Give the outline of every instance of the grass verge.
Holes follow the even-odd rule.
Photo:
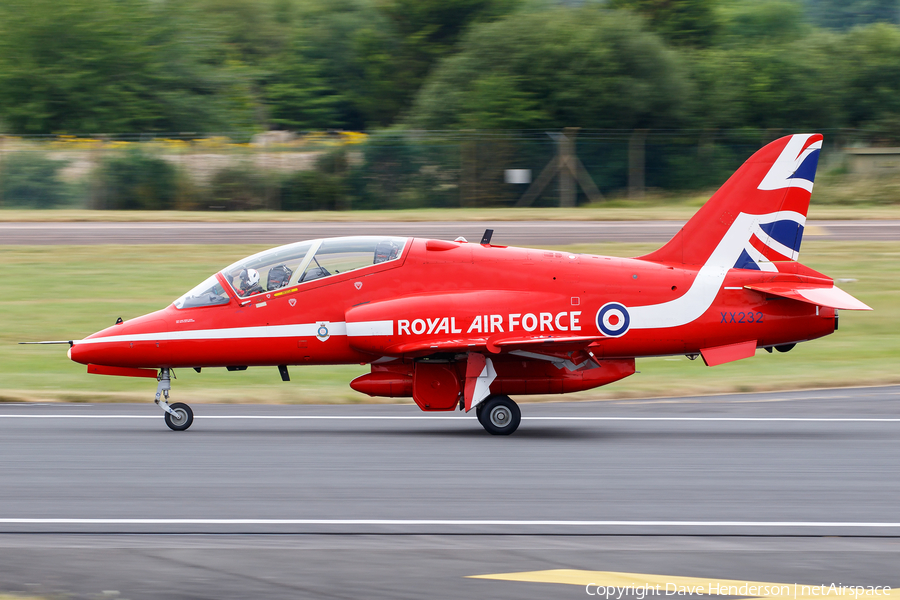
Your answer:
[[[113,323],[120,316],[127,319],[162,307],[216,270],[263,247],[252,246],[0,246],[7,292],[0,302],[0,401],[66,401],[83,402],[150,401],[156,388],[149,380],[87,375],[84,366],[68,361],[65,354],[66,346],[20,346],[17,342],[53,339],[78,339]],[[839,332],[826,338],[801,344],[788,354],[758,352],[755,358],[711,368],[681,357],[638,359],[638,374],[609,386],[568,396],[533,397],[542,400],[552,399],[645,397],[900,383],[897,367],[900,356],[900,294],[897,283],[900,242],[829,242],[810,240],[803,245],[803,262],[837,279],[850,280],[838,285],[876,309],[869,313],[842,312]],[[252,368],[244,372],[178,370],[172,399],[193,402],[288,403],[348,403],[379,402],[350,390],[347,384],[352,378],[367,371],[367,367],[352,365],[323,367],[292,367],[292,382],[281,382],[276,368]],[[653,249],[649,244],[595,244],[566,247],[570,251],[623,256],[639,255]]]

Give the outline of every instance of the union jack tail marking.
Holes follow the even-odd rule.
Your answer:
[[[726,260],[720,267],[777,271],[777,262],[797,260],[822,143],[821,134],[794,134],[772,142],[751,156],[710,199],[670,242],[655,252],[640,258],[657,262],[696,265],[705,265],[715,256],[716,263]],[[727,239],[729,250],[724,253],[720,243]]]

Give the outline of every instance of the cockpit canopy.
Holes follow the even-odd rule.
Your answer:
[[[234,294],[242,298],[347,272],[398,259],[407,243],[407,238],[369,236],[357,236],[306,241],[282,246],[261,252],[241,260],[224,269],[221,273],[232,289]],[[175,301],[174,305],[178,309],[226,304],[230,301],[230,296],[216,276],[212,276]]]

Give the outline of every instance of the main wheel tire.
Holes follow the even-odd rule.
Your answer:
[[[521,418],[521,413],[517,404],[507,396],[492,396],[482,403],[483,408],[477,415],[483,427],[492,435],[510,435],[518,428]]]
[[[164,413],[165,422],[168,427],[175,431],[182,431],[188,429],[191,425],[193,421],[193,415],[192,410],[186,403],[174,403],[169,406],[176,414],[174,415],[168,412]]]

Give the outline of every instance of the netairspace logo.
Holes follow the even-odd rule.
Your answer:
[[[712,582],[708,584],[684,585],[672,583],[660,584],[642,584],[622,586],[606,586],[589,582],[585,589],[587,595],[605,598],[607,600],[621,600],[625,595],[632,596],[639,600],[643,600],[648,597],[679,597],[703,595],[740,596],[758,598],[781,598],[797,600],[802,599],[806,600],[818,598],[834,598],[858,600],[864,598],[881,598],[891,595],[892,588],[888,586],[844,586],[840,584],[805,585],[799,584],[760,584],[747,582],[742,584]]]

